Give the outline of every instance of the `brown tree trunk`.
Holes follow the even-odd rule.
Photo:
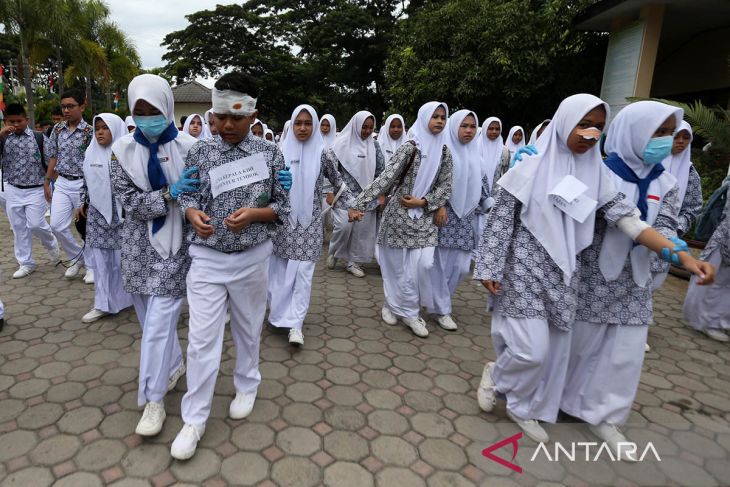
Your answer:
[[[30,127],[35,127],[35,113],[33,95],[31,72],[30,65],[27,53],[28,48],[22,33],[21,31],[20,38],[21,55],[23,70],[23,80],[26,93],[27,109]]]

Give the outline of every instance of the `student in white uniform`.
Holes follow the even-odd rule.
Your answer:
[[[699,282],[711,283],[714,270],[711,265],[696,260],[688,253],[686,244],[675,237],[670,241],[665,238],[675,234],[679,205],[677,180],[660,165],[671,149],[674,131],[681,121],[683,113],[681,109],[653,101],[643,101],[628,105],[614,118],[606,139],[605,150],[609,155],[604,164],[610,169],[614,187],[638,208],[640,226],[647,229],[631,236],[617,228],[596,225],[601,230],[581,256],[577,307],[570,345],[570,356],[560,408],[567,413],[588,423],[592,432],[608,444],[616,455],[625,460],[636,460],[629,452],[619,450],[619,444],[628,441],[618,427],[628,419],[641,375],[648,329],[652,319],[652,297],[651,250],[701,276]],[[635,240],[647,246],[635,246]],[[654,238],[647,245],[645,237]]]
[[[403,117],[398,114],[392,114],[387,117],[385,122],[378,132],[378,141],[385,157],[386,164],[400,147],[407,139],[405,131],[405,122]]]
[[[342,176],[348,188],[354,195],[358,194],[376,178],[380,175],[386,163],[379,144],[371,137],[375,126],[375,118],[370,112],[362,111],[356,113],[338,136],[332,148],[325,154]],[[377,214],[378,200],[364,209],[365,215],[361,222],[350,222],[346,210],[333,209],[333,232],[330,242],[327,263],[328,268],[334,269],[338,259],[346,261],[346,271],[358,278],[364,277],[365,273],[359,264],[371,262],[374,258],[377,227]],[[334,193],[328,196],[328,200],[334,197]],[[332,190],[339,191],[339,187]]]
[[[133,132],[136,128],[136,122],[135,124],[134,119],[131,115],[126,117],[125,122],[126,127],[128,132]]]
[[[45,171],[41,149],[43,142],[43,134],[32,131],[28,126],[28,120],[24,107],[19,104],[8,104],[5,114],[7,124],[0,132],[0,160],[2,164],[2,177],[6,201],[6,210],[14,236],[14,254],[19,267],[12,277],[16,279],[26,277],[36,270],[36,264],[32,256],[33,234],[37,237],[48,252],[51,263],[55,264],[61,259],[57,241],[44,217],[47,207],[43,192]]]
[[[528,143],[528,145],[534,145],[539,137],[544,131],[551,120],[549,119],[545,119],[532,130]]]
[[[322,118],[320,124],[320,131],[322,135],[324,142],[325,149],[330,149],[334,143],[337,136],[337,127],[336,120],[334,116],[330,114],[325,114]]]
[[[86,233],[85,244],[95,263],[95,296],[93,308],[81,318],[83,323],[91,323],[105,316],[117,313],[133,304],[131,296],[123,289],[121,270],[122,210],[120,202],[113,196],[110,165],[113,143],[129,133],[121,118],[112,113],[103,113],[94,117],[92,124],[95,131],[95,137],[86,152],[83,166],[84,180],[80,195],[82,206],[77,210],[77,216],[86,216]]]
[[[409,132],[409,141],[398,149],[381,175],[362,191],[352,207],[359,211],[366,211],[373,202],[377,203],[380,195],[391,195],[384,209],[378,234],[378,259],[381,269],[385,299],[381,314],[384,321],[390,325],[397,325],[399,317],[419,338],[429,336],[425,321],[420,316],[421,303],[424,297],[424,287],[433,266],[434,250],[438,243],[438,228],[434,222],[434,213],[445,204],[452,192],[452,175],[453,165],[451,153],[446,144],[445,128],[448,117],[447,104],[433,101],[425,104],[419,109],[418,118]]]
[[[525,139],[525,134],[524,129],[520,126],[513,126],[510,130],[506,139],[505,145],[510,152],[513,157],[517,151],[522,148],[526,146]]]
[[[135,132],[119,139],[112,146],[112,182],[115,196],[121,201],[125,214],[122,230],[121,264],[124,289],[130,294],[142,329],[142,340],[140,354],[138,405],[146,407],[135,432],[142,436],[154,436],[160,432],[166,416],[163,400],[167,391],[172,389],[185,370],[177,332],[177,324],[186,290],[185,279],[190,263],[183,231],[184,222],[178,202],[181,193],[197,191],[199,180],[193,177],[196,171],[184,167],[189,150],[197,141],[192,137],[177,130],[174,119],[173,93],[167,81],[156,75],[144,74],[134,78],[128,88],[129,104],[137,125]]]
[[[204,123],[202,115],[197,114],[191,114],[186,119],[182,131],[194,137],[199,140],[204,140],[212,137],[208,124]]]
[[[213,92],[213,111],[220,139],[198,142],[189,153],[185,170],[199,172],[200,192],[183,194],[179,201],[188,223],[186,239],[190,242],[189,252],[192,262],[187,278],[187,294],[189,313],[187,394],[183,397],[181,410],[184,425],[171,446],[171,456],[182,461],[193,456],[210,414],[216,380],[220,365],[227,309],[231,310],[231,330],[236,350],[236,360],[233,375],[236,396],[230,404],[229,415],[232,419],[243,419],[252,411],[261,377],[259,370],[259,347],[266,306],[268,271],[272,248],[271,238],[280,222],[290,213],[288,195],[276,177],[276,172],[285,170],[283,158],[276,145],[253,135],[250,129],[257,115],[258,81],[239,72],[223,75],[215,84]],[[251,176],[243,181],[228,176],[244,171]]]
[[[289,328],[289,343],[302,345],[304,340],[302,328],[308,310],[315,264],[319,260],[323,245],[322,204],[321,196],[325,177],[332,186],[339,188],[344,182],[330,160],[324,154],[324,142],[320,134],[318,117],[314,108],[308,105],[299,105],[292,114],[290,128],[282,147],[285,165],[291,169],[293,183],[290,192],[291,211],[273,238],[274,248],[269,271],[269,322],[277,328]],[[350,221],[354,221],[358,216],[354,210],[347,210],[353,198],[350,192],[345,190],[335,203],[335,207],[349,212]]]

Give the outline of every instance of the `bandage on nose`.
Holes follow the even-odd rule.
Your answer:
[[[599,140],[601,136],[602,132],[601,130],[595,127],[591,127],[589,128],[583,129],[576,131],[577,135],[578,135],[584,139],[589,140]]]

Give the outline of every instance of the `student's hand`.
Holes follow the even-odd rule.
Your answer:
[[[50,185],[50,181],[48,180],[44,180],[44,195],[47,202],[50,203],[52,199],[52,191]]]
[[[332,192],[328,192],[326,195],[326,201],[327,205],[332,206],[334,201],[334,193]]]
[[[200,179],[192,176],[193,174],[198,173],[198,167],[191,167],[184,170],[178,181],[169,186],[169,194],[175,201],[182,193],[189,192],[197,192],[199,189]]]
[[[490,280],[482,280],[482,285],[493,295],[499,295],[501,288],[501,283],[496,281]]]
[[[513,167],[517,162],[521,162],[523,158],[523,154],[530,155],[537,155],[538,151],[534,145],[527,145],[517,150],[514,155],[511,162],[510,167]]]
[[[240,208],[223,220],[229,230],[235,233],[238,233],[250,225],[253,221],[252,208]]]
[[[185,213],[186,219],[190,222],[194,229],[197,236],[206,239],[214,234],[214,227],[209,224],[209,217],[203,211],[193,208],[188,208]]]
[[[291,188],[293,179],[292,178],[292,174],[289,168],[285,168],[287,169],[277,171],[276,176],[277,179],[284,190],[289,191]]]
[[[697,276],[697,285],[706,285],[714,283],[715,273],[715,268],[708,262],[698,260],[693,257],[687,252],[679,252],[679,258],[682,265],[686,270]]]
[[[436,226],[441,227],[448,223],[448,215],[445,207],[441,207],[434,213],[433,221]]]
[[[383,209],[385,207],[387,200],[387,196],[382,194],[378,196],[378,204],[380,208],[381,209]]]
[[[400,202],[401,206],[409,209],[413,209],[422,208],[426,206],[426,200],[422,198],[417,198],[411,195],[406,195],[400,198]]]
[[[11,125],[8,124],[0,130],[0,136],[8,136],[13,133],[15,132],[15,126]]]
[[[77,221],[81,218],[86,218],[86,210],[84,205],[82,205],[76,209],[74,213],[74,220]]]
[[[347,209],[348,215],[348,222],[354,222],[362,220],[363,216],[364,216],[363,212],[361,212],[352,208]]]

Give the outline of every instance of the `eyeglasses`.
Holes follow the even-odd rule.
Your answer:
[[[60,108],[63,110],[71,110],[81,105],[77,104],[66,104],[64,105],[60,105]]]

